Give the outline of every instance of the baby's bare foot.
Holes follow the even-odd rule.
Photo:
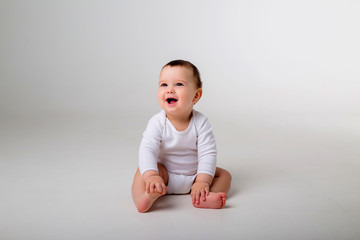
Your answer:
[[[161,195],[160,193],[149,193],[145,192],[142,198],[137,205],[137,208],[139,212],[143,213],[148,211],[153,204]]]
[[[196,203],[192,206],[199,208],[207,208],[216,209],[221,208],[225,205],[226,201],[226,193],[222,192],[214,193],[216,192],[210,192],[209,196],[206,196],[206,200],[204,201],[201,199],[199,204]]]

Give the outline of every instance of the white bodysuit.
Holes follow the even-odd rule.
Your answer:
[[[183,131],[177,131],[170,121],[166,116],[165,111],[163,110],[151,118],[148,123],[147,127],[143,134],[143,138],[140,145],[139,154],[139,167],[141,175],[148,170],[154,170],[158,171],[157,163],[163,163],[169,174],[168,193],[185,193],[189,192],[193,181],[198,173],[204,173],[214,176],[216,168],[216,145],[215,140],[210,123],[204,115],[197,111],[193,110],[193,115],[187,129]],[[190,188],[185,190],[171,190],[170,188],[174,183],[170,180],[175,179],[172,175],[180,176],[191,177],[192,181],[186,180],[190,183]],[[182,185],[180,182],[178,185]]]

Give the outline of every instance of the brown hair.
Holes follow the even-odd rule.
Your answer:
[[[192,69],[195,80],[196,85],[198,88],[202,88],[202,82],[200,77],[200,73],[196,66],[190,62],[189,61],[181,60],[175,60],[171,61],[165,65],[164,65],[163,69],[164,68],[167,66],[171,66],[171,67],[175,66],[179,66],[186,67]]]

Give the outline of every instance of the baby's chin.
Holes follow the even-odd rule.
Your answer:
[[[193,109],[192,108],[188,110],[182,110],[182,111],[178,109],[165,109],[163,108],[167,117],[182,119],[187,118],[192,116]]]

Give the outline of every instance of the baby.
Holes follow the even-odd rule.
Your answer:
[[[199,71],[192,63],[182,60],[176,60],[168,63],[161,69],[158,91],[158,102],[162,110],[151,118],[143,135],[139,151],[139,167],[133,180],[132,191],[133,200],[139,212],[146,212],[160,196],[167,194],[187,194],[191,192],[192,203],[194,207],[203,208],[221,208],[225,205],[226,197],[231,185],[231,176],[229,172],[216,166],[216,148],[215,141],[211,126],[206,117],[192,108],[202,97],[202,84]]]

